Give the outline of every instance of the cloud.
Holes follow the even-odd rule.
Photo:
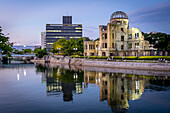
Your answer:
[[[167,2],[162,2],[158,4],[151,7],[145,8],[131,12],[128,13],[130,19],[131,25],[138,26],[139,26],[143,29],[152,31],[152,29],[154,30],[158,30],[164,32],[170,33],[169,28],[170,30],[170,21],[169,23],[170,17],[170,1],[165,1]]]

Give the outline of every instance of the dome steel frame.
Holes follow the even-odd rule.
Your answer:
[[[117,11],[112,14],[110,19],[128,19],[128,18],[127,14],[121,11]]]

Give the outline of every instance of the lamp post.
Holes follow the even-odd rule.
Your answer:
[[[57,49],[59,52],[61,48],[57,48]]]
[[[75,51],[74,55],[76,52],[77,48],[73,48],[74,51],[75,49]]]
[[[57,48],[58,52],[58,56],[59,54],[59,52],[61,48]]]

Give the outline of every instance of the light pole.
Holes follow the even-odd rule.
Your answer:
[[[74,51],[75,49],[75,51],[74,55],[76,52],[77,48],[73,48]]]
[[[60,51],[61,48],[57,48],[58,51]],[[59,52],[58,53],[59,56]]]

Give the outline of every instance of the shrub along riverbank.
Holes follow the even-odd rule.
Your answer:
[[[167,60],[170,60],[170,56],[139,56],[141,57],[133,56],[124,56],[122,59],[122,56],[114,56],[112,57],[111,55],[110,60],[114,59],[112,60],[117,59],[132,60],[158,60],[160,59],[165,60],[163,59]],[[90,57],[85,56],[85,58],[94,59],[108,59],[108,57],[106,56],[88,56]],[[84,56],[73,55],[69,57],[73,58],[75,57],[78,58],[84,58]]]

